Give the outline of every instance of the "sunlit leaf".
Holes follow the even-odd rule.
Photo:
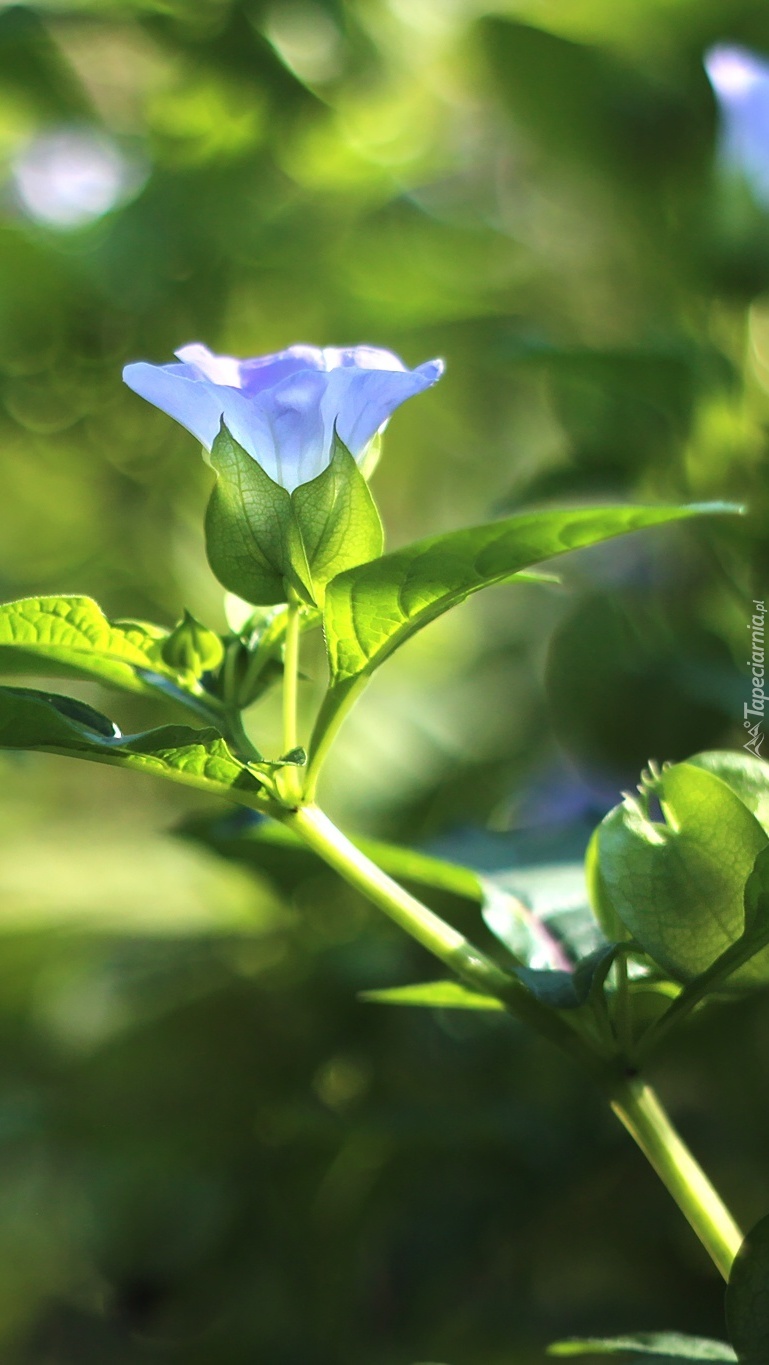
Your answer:
[[[552,1344],[549,1348],[549,1354],[560,1357],[584,1355],[619,1355],[629,1359],[655,1359],[662,1362],[680,1360],[696,1363],[715,1362],[719,1365],[730,1365],[738,1359],[730,1345],[715,1340],[689,1336],[674,1332],[642,1333],[612,1338],[585,1338],[568,1340]]]
[[[745,886],[744,897],[744,929],[740,937],[732,944],[704,971],[687,984],[656,1024],[645,1041],[645,1050],[650,1053],[659,1043],[660,1039],[685,1020],[706,997],[731,985],[735,979],[742,980],[744,975],[739,971],[749,963],[752,969],[758,968],[763,972],[763,958],[758,957],[769,945],[769,844],[759,854]],[[759,983],[765,978],[759,974]]]
[[[289,492],[274,481],[222,426],[211,451],[211,462],[218,475],[206,517],[207,550],[212,569],[226,589],[247,601],[262,605],[286,601],[289,586],[306,602],[322,604],[326,583],[335,575],[380,554],[383,543],[382,523],[366,482],[351,454],[337,439],[330,464],[315,478]]]
[[[366,680],[401,644],[443,613],[485,587],[513,580],[516,575],[557,555],[639,529],[704,514],[735,512],[739,509],[722,503],[683,507],[632,507],[622,506],[525,513],[482,526],[431,537],[339,575],[329,585],[326,596],[324,622],[331,677],[330,691],[318,721],[314,743],[317,748]]]
[[[206,543],[209,562],[214,573],[223,586],[246,601],[261,605],[286,602],[285,572],[290,562],[293,522],[289,492],[273,481],[261,467],[232,437],[223,423],[211,450],[210,461],[217,475],[206,513]]]
[[[326,584],[331,578],[348,569],[380,555],[383,547],[383,530],[381,520],[367,483],[353,457],[337,438],[332,461],[318,477],[296,488],[291,496],[292,508],[303,543],[315,601],[322,604]]]
[[[745,926],[744,891],[758,855],[769,843],[766,832],[731,787],[706,769],[682,762],[663,772],[654,788],[664,817],[660,820],[647,813],[644,803],[629,797],[603,820],[596,839],[601,889],[595,908],[599,915],[605,903],[650,957],[675,979],[686,981],[707,970],[724,952],[741,939]],[[769,959],[763,957],[742,968],[737,979],[742,984],[766,980]]]
[[[496,998],[480,994],[451,979],[386,989],[380,989],[361,992],[359,998],[367,1002],[401,1006],[415,1006],[432,1008],[504,1011],[504,1005]]]
[[[742,750],[718,750],[698,754],[686,759],[686,763],[702,768],[718,777],[730,787],[769,833],[769,763]]]
[[[156,695],[160,691],[189,705],[201,700],[201,689],[188,675],[175,669],[164,661],[162,651],[169,632],[151,624],[137,621],[109,621],[94,600],[80,596],[47,596],[28,598],[0,605],[0,671],[91,680],[139,694]]]

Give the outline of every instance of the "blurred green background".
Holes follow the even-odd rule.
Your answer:
[[[223,598],[205,562],[201,524],[210,478],[192,438],[120,385],[126,360],[169,361],[175,347],[197,339],[232,355],[260,355],[295,342],[386,345],[412,364],[443,354],[446,378],[395,416],[374,482],[392,544],[533,503],[615,499],[745,499],[747,521],[660,531],[573,557],[561,588],[494,589],[434,625],[384,670],[346,727],[324,789],[327,804],[349,829],[399,838],[490,869],[579,854],[589,830],[645,762],[743,742],[748,605],[766,593],[769,413],[769,207],[757,176],[728,158],[703,58],[717,43],[769,54],[769,9],[759,0],[436,0],[56,0],[30,7],[0,4],[0,588],[3,598],[63,590],[93,594],[108,613],[175,622],[184,606],[220,628]],[[9,1365],[413,1365],[534,1365],[558,1334],[665,1327],[723,1335],[718,1280],[689,1232],[589,1086],[548,1048],[498,1021],[364,1006],[355,993],[428,975],[423,955],[307,859],[253,869],[173,830],[208,818],[225,853],[233,815],[161,784],[52,757],[0,758],[0,1356]],[[763,998],[703,1018],[658,1069],[661,1091],[740,1219],[750,1224],[769,1206],[769,1007]],[[82,691],[129,731],[157,718],[146,703]],[[276,716],[270,701],[251,720],[268,747]],[[439,906],[475,930],[467,905]]]

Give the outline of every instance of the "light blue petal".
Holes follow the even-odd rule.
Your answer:
[[[355,457],[359,456],[379,429],[403,402],[435,384],[443,373],[444,365],[441,359],[423,363],[413,371],[380,370],[342,367],[331,372],[322,406],[325,429],[332,428],[335,420],[340,439]]]
[[[187,364],[156,366],[143,361],[125,366],[123,377],[127,385],[135,392],[186,427],[209,452],[223,420],[233,437],[273,478],[277,478],[277,469],[270,425],[248,397],[236,389],[200,378],[195,366]]]
[[[319,371],[304,369],[250,401],[270,424],[277,465],[277,481],[290,491],[317,476],[327,465],[330,457],[333,423],[328,433],[324,427],[321,408],[329,383],[329,375]]]
[[[215,395],[221,416],[230,433],[246,452],[253,457],[273,480],[280,483],[280,469],[276,454],[276,446],[271,423],[254,399],[240,391],[226,386],[210,384],[204,381],[205,386]]]
[[[195,377],[238,389],[251,396],[274,387],[284,379],[307,369],[323,371],[326,367],[324,352],[319,348],[304,344],[297,344],[277,353],[243,360],[213,353],[201,342],[187,344],[174,352],[180,359],[195,370]]]
[[[200,343],[191,343],[176,352],[182,363],[162,366],[140,362],[126,366],[123,378],[133,390],[186,427],[209,451],[223,420],[234,438],[275,480],[290,490],[316,477],[329,463],[335,427],[346,446],[358,458],[401,402],[435,384],[443,372],[443,361],[428,361],[410,372],[393,353],[373,346],[325,349],[299,344],[273,355],[241,361],[229,356],[216,356]]]
[[[405,371],[406,367],[398,356],[388,350],[364,344],[348,348],[338,348],[328,347],[323,350],[324,366],[329,371],[339,367],[353,367],[361,369],[369,369],[391,371]]]
[[[221,400],[216,396],[215,386],[210,386],[194,377],[190,366],[182,365],[157,366],[146,362],[128,364],[123,371],[123,378],[128,387],[185,427],[209,450],[219,428],[222,412]]]
[[[267,356],[244,360],[240,365],[240,381],[242,390],[252,396],[273,388],[286,379],[303,371],[323,371],[325,367],[322,349],[313,346],[302,344],[296,344],[280,352]]]

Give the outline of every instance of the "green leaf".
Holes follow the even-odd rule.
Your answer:
[[[654,787],[665,820],[652,820],[642,802],[629,797],[608,815],[599,828],[597,845],[602,893],[597,914],[607,905],[645,952],[674,979],[686,981],[705,971],[742,936],[745,926],[744,891],[758,855],[769,843],[767,833],[731,788],[707,769],[682,762],[663,772]],[[766,980],[769,956],[744,966],[731,984],[749,984]]]
[[[224,587],[249,602],[260,606],[287,601],[286,577],[292,557],[296,532],[289,493],[271,479],[258,463],[236,442],[223,423],[211,449],[210,462],[218,476],[207,509],[205,527],[208,559],[213,572]]]
[[[381,555],[384,539],[380,516],[367,484],[354,458],[337,437],[331,462],[319,476],[295,489],[291,496],[291,502],[307,560],[314,600],[322,606],[326,585],[330,579],[344,571]]]
[[[584,866],[580,863],[553,863],[511,869],[483,877],[484,901],[483,918],[490,931],[518,960],[531,969],[569,969],[580,959],[605,946],[607,940],[588,903]]]
[[[158,690],[187,704],[205,705],[205,698],[194,680],[172,667],[162,657],[169,633],[157,626],[135,621],[109,621],[92,598],[77,596],[47,596],[23,599],[0,605],[0,670],[12,673],[33,673],[94,681],[134,693],[157,696]]]
[[[628,1355],[655,1359],[662,1361],[682,1360],[692,1362],[716,1362],[720,1365],[731,1365],[738,1360],[731,1345],[710,1339],[697,1338],[674,1332],[643,1333],[613,1338],[588,1338],[568,1340],[552,1344],[549,1348],[549,1354],[562,1357],[588,1354],[601,1355]]]
[[[685,760],[689,763],[702,768],[718,777],[730,787],[754,815],[765,830],[769,833],[769,763],[743,750],[706,751]]]
[[[362,1001],[389,1005],[455,1009],[504,1011],[504,1005],[494,997],[485,996],[455,981],[444,980],[387,989],[379,989],[358,993]]]
[[[765,1216],[748,1234],[734,1262],[726,1295],[726,1313],[730,1336],[735,1347],[740,1365],[765,1365],[769,1357],[769,1216]]]
[[[129,736],[122,736],[114,724],[92,708],[70,698],[19,688],[0,688],[0,748],[41,750],[155,774],[220,796],[237,795],[237,799],[246,803],[258,802],[262,789],[256,768],[248,766],[235,757],[216,729],[171,725]]]
[[[769,946],[769,845],[759,853],[745,888],[744,899],[744,930],[742,936],[721,954],[710,967],[688,983],[661,1017],[657,1019],[643,1042],[642,1053],[644,1057],[654,1051],[663,1037],[683,1022],[706,997],[730,985],[741,968]]]
[[[600,855],[600,838],[603,826],[599,825],[593,832],[588,843],[585,858],[585,875],[589,901],[597,921],[601,927],[605,936],[611,941],[622,941],[628,934],[627,928],[621,921],[612,900],[601,870]]]
[[[681,507],[608,507],[522,513],[490,524],[432,537],[340,574],[328,586],[323,615],[330,669],[330,689],[317,723],[312,751],[319,750],[366,680],[401,644],[444,612],[483,588],[515,579],[523,571],[560,554],[642,528],[708,513],[739,512],[738,508],[722,504]]]
[[[618,944],[607,942],[587,902],[583,864],[562,863],[513,869],[484,879],[483,918],[488,928],[519,962],[514,974],[540,1001],[556,1009],[575,1009],[585,1004],[598,993],[620,948]]]

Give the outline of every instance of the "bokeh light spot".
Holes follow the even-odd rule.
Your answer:
[[[146,178],[146,171],[137,160],[127,158],[112,140],[94,130],[61,128],[41,134],[26,145],[12,164],[12,178],[20,203],[27,214],[37,222],[59,229],[71,229],[84,226],[98,219],[137,192]]]

